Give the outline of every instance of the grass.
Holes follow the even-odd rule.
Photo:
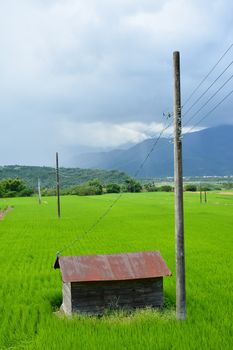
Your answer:
[[[185,227],[187,290],[187,322],[177,322],[175,318],[175,264],[173,198],[173,193],[142,193],[138,194],[125,194],[111,211],[90,235],[81,239],[73,246],[64,250],[63,255],[94,254],[150,250],[160,250],[174,276],[164,279],[165,299],[165,307],[163,311],[156,311],[148,309],[129,314],[122,312],[108,315],[101,318],[77,316],[71,319],[57,317],[54,313],[61,304],[61,280],[60,271],[52,269],[56,252],[77,236],[83,237],[83,229],[87,229],[108,206],[116,195],[109,195],[90,197],[62,197],[61,220],[56,219],[56,199],[51,197],[43,199],[42,206],[38,206],[36,198],[17,198],[9,200],[0,200],[0,207],[13,204],[14,208],[0,223],[0,313],[1,317],[0,328],[0,349],[113,349],[232,349],[233,329],[232,323],[233,305],[232,301],[233,281],[232,275],[233,267],[232,249],[233,245],[232,229],[233,225],[233,196],[212,193],[208,195],[208,204],[200,204],[198,194],[185,192]]]

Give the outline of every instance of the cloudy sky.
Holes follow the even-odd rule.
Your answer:
[[[172,51],[179,50],[181,54],[182,101],[186,100],[194,89],[233,41],[233,0],[139,0],[0,0],[0,115],[1,121],[0,150],[0,164],[54,165],[54,151],[60,151],[61,163],[67,165],[75,154],[94,148],[95,150],[121,147],[140,141],[158,134],[166,122],[165,114],[172,111]],[[188,123],[185,130],[189,129],[232,89],[233,82],[230,78],[233,73],[232,65],[228,69],[192,110],[185,115],[185,111],[211,83],[233,61],[233,47],[192,99],[184,107],[184,123],[229,79],[229,81],[194,119]],[[205,127],[233,122],[232,94],[219,108],[201,123],[197,127]]]

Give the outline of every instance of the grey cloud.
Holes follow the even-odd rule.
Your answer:
[[[0,47],[2,54],[0,58],[0,91],[2,98],[0,105],[1,119],[6,128],[6,133],[0,141],[1,148],[14,134],[14,142],[22,152],[16,155],[10,147],[6,151],[5,158],[0,159],[0,163],[11,162],[29,162],[33,157],[30,145],[35,127],[40,135],[54,129],[53,138],[45,137],[43,147],[34,147],[38,152],[38,159],[46,159],[48,153],[45,149],[52,151],[56,148],[69,148],[69,138],[62,138],[58,127],[64,120],[68,123],[109,123],[121,125],[128,122],[157,123],[161,122],[163,112],[172,111],[172,51],[178,48],[181,52],[182,78],[182,95],[184,100],[216,61],[232,40],[232,2],[228,0],[221,1],[179,0],[156,1],[152,0],[139,1],[131,0],[109,1],[105,0],[69,1],[60,0],[46,1],[11,1],[0,3]],[[231,104],[230,99],[225,104],[201,125],[205,126],[224,123],[232,123]],[[216,71],[215,76],[223,69],[232,56],[232,52]],[[207,82],[200,91],[208,86]],[[77,137],[77,151],[79,146]]]

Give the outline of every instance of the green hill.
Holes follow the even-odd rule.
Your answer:
[[[7,166],[0,166],[0,179],[7,178],[13,178],[18,177],[24,180],[30,187],[37,188],[38,178],[40,178],[41,186],[43,188],[50,188],[55,187],[56,183],[56,176],[55,169],[51,167],[30,166],[12,165]],[[129,177],[126,173],[115,170],[108,171],[106,170],[91,169],[69,168],[60,168],[60,176],[61,186],[64,188],[83,183],[93,179],[99,179],[103,184],[112,182],[121,184]]]

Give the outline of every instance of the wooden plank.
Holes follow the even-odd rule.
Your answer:
[[[161,278],[154,279],[127,281],[121,281],[81,283],[71,283],[72,307],[72,311],[75,312],[99,314],[103,313],[105,309],[115,309],[122,308],[133,309],[141,307],[148,307],[146,306],[158,307],[162,306],[163,300],[163,279]]]

